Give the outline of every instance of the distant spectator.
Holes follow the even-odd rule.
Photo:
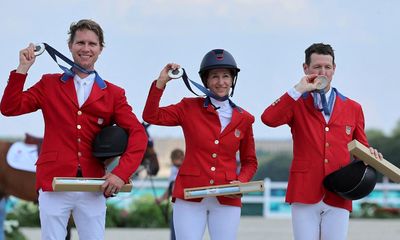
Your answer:
[[[163,201],[165,200],[169,200],[172,194],[172,192],[175,180],[179,170],[179,168],[182,164],[184,159],[184,152],[180,149],[174,149],[171,153],[171,157],[170,155],[172,165],[170,174],[169,179],[169,183],[168,187],[164,193],[161,197],[156,199],[156,203],[159,204]],[[171,235],[171,240],[175,240],[175,234],[174,227],[172,219],[173,215],[173,212],[171,215],[170,225]]]

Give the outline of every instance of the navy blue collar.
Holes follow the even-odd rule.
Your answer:
[[[69,69],[69,71],[65,71],[63,68],[64,72],[61,77],[60,80],[65,83],[66,82],[70,79],[72,78],[73,79],[75,75],[75,74],[72,69]],[[88,74],[90,74],[95,73],[95,77],[94,80],[97,85],[102,89],[105,89],[107,86],[104,80],[94,71],[94,72]]]

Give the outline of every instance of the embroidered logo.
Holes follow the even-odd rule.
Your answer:
[[[352,127],[351,129],[351,126],[346,126],[346,127],[345,131],[347,135],[350,135]]]
[[[279,97],[278,99],[273,102],[272,105],[273,106],[274,106],[279,103],[280,99]]]
[[[102,118],[98,118],[97,122],[100,126],[101,125],[104,123],[104,119]]]
[[[241,133],[242,132],[238,129],[236,129],[234,133],[234,134],[238,139],[240,137]]]

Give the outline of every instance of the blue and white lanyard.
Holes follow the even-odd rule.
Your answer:
[[[61,80],[65,81],[69,79],[70,77],[74,77],[76,73],[72,71],[73,67],[80,71],[87,74],[91,74],[94,73],[95,75],[95,81],[101,89],[107,88],[106,87],[106,85],[104,81],[95,70],[87,70],[82,67],[66,57],[55,49],[49,45],[45,43],[42,44],[45,46],[45,49],[52,58],[64,72],[63,77],[62,75]],[[71,68],[68,68],[58,63],[56,57],[58,57],[71,66]]]
[[[335,95],[335,93],[334,89],[330,90],[332,91],[329,98],[329,100],[327,103],[326,97],[324,89],[313,92],[316,94],[319,94],[321,99],[322,107],[321,109],[320,107],[319,109],[317,96],[314,96],[314,105],[319,111],[323,111],[326,116],[330,116],[330,115],[332,112],[333,105],[336,93]]]

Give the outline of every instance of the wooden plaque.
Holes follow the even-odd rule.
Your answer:
[[[400,169],[388,161],[384,159],[380,160],[376,158],[372,153],[371,155],[369,148],[364,145],[356,140],[354,140],[349,143],[348,144],[348,148],[351,154],[352,154],[358,158],[374,168],[379,172],[386,176],[391,180],[394,182],[399,183],[400,181]]]
[[[192,188],[188,188],[184,189],[184,198],[187,199],[199,198],[215,196],[231,195],[236,194],[251,192],[257,192],[264,191],[264,181],[252,181],[254,182],[242,183],[232,184],[220,185],[201,187]]]
[[[71,191],[94,192],[101,192],[101,186],[105,181],[105,179],[101,178],[85,178],[79,177],[81,178],[75,177],[54,177],[53,180],[52,184],[54,192],[55,191]],[[132,189],[133,185],[131,181],[127,184],[126,184],[121,188],[119,192],[130,192]]]

